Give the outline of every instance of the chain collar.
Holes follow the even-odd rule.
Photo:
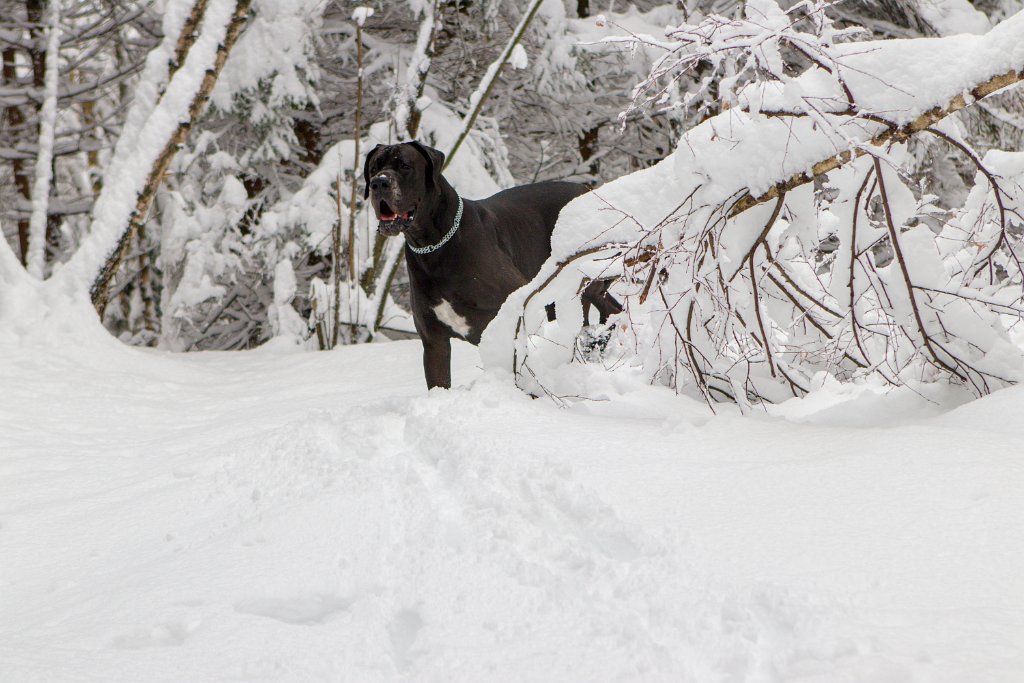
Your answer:
[[[451,229],[438,243],[420,248],[412,245],[408,240],[406,244],[414,253],[422,255],[433,252],[439,249],[451,239],[457,231],[459,227],[463,213],[463,198],[456,192],[458,199],[458,208]]]

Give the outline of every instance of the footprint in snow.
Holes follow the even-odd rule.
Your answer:
[[[422,616],[414,609],[403,609],[396,613],[388,627],[388,633],[393,648],[395,661],[400,670],[406,670],[412,662],[411,649],[423,625]]]
[[[332,595],[316,594],[318,595],[288,598],[258,598],[239,602],[234,605],[236,612],[273,619],[284,623],[296,625],[315,625],[325,623],[336,615],[348,609],[354,600]]]
[[[186,622],[164,622],[148,627],[140,628],[130,633],[115,637],[113,641],[113,647],[121,649],[140,649],[152,647],[158,647],[181,646],[202,624],[202,619],[194,619]]]

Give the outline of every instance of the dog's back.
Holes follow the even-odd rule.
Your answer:
[[[587,192],[588,188],[582,184],[560,181],[549,181],[509,188],[477,203],[495,217],[496,240],[506,252],[510,254],[517,267],[528,279],[533,277],[550,254],[551,248],[550,237],[560,211],[571,200]]]
[[[484,200],[480,200],[481,205],[492,207],[502,213],[506,211],[517,212],[527,209],[535,210],[546,226],[552,229],[560,211],[569,201],[587,192],[588,188],[582,184],[563,181],[547,181],[518,186],[501,191]]]

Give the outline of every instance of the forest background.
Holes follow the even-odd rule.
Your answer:
[[[758,81],[744,72],[742,55],[700,62],[674,76],[672,95],[686,94],[684,107],[642,98],[660,56],[648,36],[663,36],[666,27],[745,15],[747,3],[698,0],[666,3],[514,0],[373,2],[255,0],[235,3],[3,0],[0,4],[0,113],[0,221],[5,242],[30,273],[46,279],[82,249],[97,223],[121,236],[90,285],[93,302],[109,331],[127,343],[175,350],[246,349],[280,336],[311,349],[412,333],[400,240],[381,240],[362,200],[360,164],[369,144],[418,138],[449,153],[449,175],[465,195],[476,198],[512,184],[566,178],[597,186],[666,159],[686,131],[735,104],[736,81]],[[955,115],[956,136],[972,153],[937,135],[910,138],[902,175],[933,215],[965,205],[982,155],[990,149],[1018,150],[1024,133],[1024,97],[1011,88]],[[825,12],[835,30],[863,26],[857,40],[982,33],[1022,8],[1017,0],[890,0],[871,2],[816,3],[807,16]],[[203,80],[177,98],[192,108],[145,166],[124,161],[141,134],[137,99],[149,97],[158,104],[189,51],[203,47],[199,23],[224,12],[223,33]],[[122,227],[102,197],[128,194],[134,189]],[[830,251],[827,234],[815,248],[817,260]]]

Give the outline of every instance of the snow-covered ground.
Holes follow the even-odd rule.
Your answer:
[[[605,401],[582,402],[566,409],[526,397],[500,378],[480,374],[475,348],[455,348],[455,391],[424,392],[417,343],[413,341],[344,348],[332,353],[259,352],[175,355],[104,344],[3,347],[0,384],[0,681],[611,681],[879,681],[1020,682],[1024,668],[1024,387],[956,407],[954,396],[827,389],[766,415],[743,417],[637,384],[628,374],[609,375]]]

